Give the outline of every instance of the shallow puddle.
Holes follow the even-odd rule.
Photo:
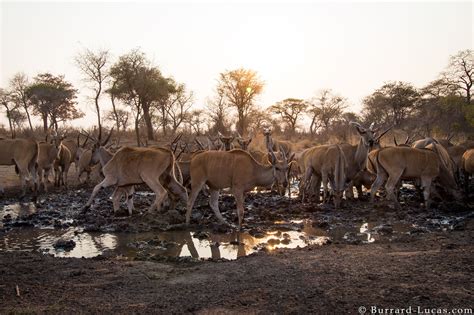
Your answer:
[[[223,258],[231,260],[248,255],[262,249],[269,251],[279,248],[291,248],[304,247],[311,244],[322,245],[332,241],[364,243],[370,243],[385,237],[377,231],[377,225],[373,223],[364,223],[359,226],[351,227],[337,226],[324,229],[313,226],[310,220],[295,220],[293,221],[280,221],[274,222],[274,230],[260,233],[238,232],[219,234],[203,231],[198,232],[190,231],[178,231],[135,233],[103,233],[83,232],[80,228],[57,229],[21,228],[13,229],[0,237],[0,251],[37,251],[59,257],[82,257],[89,258],[104,254],[115,256],[123,256],[129,258],[159,256],[205,258],[219,259]],[[401,224],[397,226],[390,226],[389,234],[406,233],[413,227]],[[55,246],[56,242],[62,240],[74,241],[75,245],[72,249],[68,250]]]

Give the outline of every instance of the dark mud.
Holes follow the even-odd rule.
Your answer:
[[[93,187],[82,186],[69,191],[57,190],[41,197],[36,205],[28,202],[19,203],[13,192],[0,200],[0,313],[24,311],[61,313],[68,312],[93,312],[212,313],[245,312],[282,313],[357,312],[357,307],[363,305],[395,306],[469,307],[472,300],[473,222],[473,200],[459,203],[438,200],[430,211],[421,207],[417,194],[409,188],[402,188],[401,200],[403,209],[399,212],[381,198],[372,206],[366,201],[346,201],[342,209],[336,210],[330,205],[307,203],[268,192],[247,194],[243,230],[238,232],[217,222],[203,195],[197,201],[189,229],[184,226],[184,205],[179,204],[176,210],[146,211],[155,197],[145,190],[135,195],[135,207],[138,211],[129,218],[124,204],[115,216],[109,198],[112,190],[102,190],[90,211],[81,210]],[[237,220],[234,197],[223,194],[219,203],[224,219],[235,224]],[[17,297],[14,287],[18,283],[21,293]],[[88,257],[92,259],[75,259],[66,257]]]

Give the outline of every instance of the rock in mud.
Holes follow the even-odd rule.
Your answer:
[[[69,251],[73,249],[76,245],[75,241],[73,240],[68,240],[60,239],[54,243],[53,246],[56,249],[62,249],[66,251]]]

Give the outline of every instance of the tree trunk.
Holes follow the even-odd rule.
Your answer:
[[[101,141],[102,133],[101,121],[100,114],[100,109],[98,101],[100,96],[101,90],[101,84],[99,84],[99,88],[95,98],[95,104],[97,115],[98,121],[98,125],[99,133],[98,138],[99,142]]]
[[[110,92],[112,106],[117,128],[117,144],[119,144],[120,140],[120,123],[118,115],[116,109],[115,102],[115,98],[113,94],[111,93]]]
[[[149,111],[149,106],[144,104],[142,105],[143,111],[143,116],[147,130],[147,136],[148,140],[156,140],[154,139],[153,126],[151,121],[151,117]]]
[[[161,106],[162,122],[162,126],[163,136],[166,136],[167,117],[167,113],[166,110],[165,105],[163,105]]]
[[[31,131],[33,131],[32,123],[31,120],[30,115],[28,110],[28,106],[26,104],[22,105],[24,106],[24,109],[26,113],[29,125]]]
[[[13,139],[15,138],[15,137],[13,125],[11,117],[10,111],[7,105],[5,104],[7,119],[8,117],[9,126],[12,140]]]
[[[48,129],[48,115],[44,113],[42,113],[43,125],[44,132],[47,133]]]
[[[310,132],[313,136],[315,133],[314,127],[315,123],[315,117],[313,117],[310,125]]]
[[[139,147],[141,146],[139,130],[139,120],[138,115],[135,119],[135,131],[137,143],[138,148]]]
[[[240,134],[244,134],[245,124],[245,119],[244,114],[243,112],[239,112],[238,115],[237,129],[237,130]]]

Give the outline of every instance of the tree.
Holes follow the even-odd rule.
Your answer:
[[[323,128],[327,131],[330,127],[331,123],[341,118],[341,114],[342,115],[345,108],[347,108],[347,103],[346,99],[340,96],[335,94],[329,89],[324,89],[319,92],[319,94],[310,101],[307,111],[311,118],[310,131],[314,135],[319,129]]]
[[[466,103],[471,105],[471,100],[472,96],[471,91],[473,85],[474,73],[474,52],[470,49],[460,51],[456,54],[450,57],[448,65],[446,69],[441,75],[448,81],[450,85],[454,87],[464,95]]]
[[[237,130],[240,134],[244,134],[248,125],[248,116],[254,106],[254,102],[257,96],[263,92],[264,83],[258,77],[255,71],[241,68],[236,70],[228,71],[221,73],[219,77],[217,89],[219,94],[223,96],[226,103],[235,108],[237,112]]]
[[[270,107],[270,111],[280,116],[283,122],[287,124],[291,133],[294,134],[296,130],[298,120],[303,112],[304,113],[308,106],[308,103],[300,99],[289,98],[275,104]]]
[[[383,121],[399,126],[403,123],[416,108],[415,107],[419,99],[419,93],[415,87],[408,83],[397,81],[399,82],[390,82],[385,84],[363,100],[363,116],[367,122],[372,122]]]
[[[119,116],[118,109],[115,101],[116,99],[116,94],[118,95],[119,91],[117,91],[116,86],[116,81],[114,81],[109,89],[106,90],[106,93],[109,94],[111,101],[112,106],[112,110],[108,113],[106,119],[110,120],[115,122],[117,129],[117,131],[120,131],[121,123]],[[128,120],[128,112],[127,114],[127,122]],[[125,127],[124,130],[125,132]]]
[[[197,109],[192,111],[186,115],[186,121],[189,125],[192,130],[198,135],[202,134],[202,131],[203,125],[206,121],[204,113],[204,110],[200,109]]]
[[[115,123],[118,132],[121,130],[125,132],[129,125],[129,119],[130,115],[129,111],[123,110],[125,109],[116,108],[106,112],[105,119],[114,123]]]
[[[98,123],[98,139],[101,140],[102,130],[99,102],[100,97],[103,89],[103,85],[109,76],[108,70],[107,68],[110,55],[108,50],[101,50],[94,52],[88,49],[85,49],[76,56],[75,60],[77,65],[83,74],[85,80],[91,84],[90,88],[94,91],[94,100]]]
[[[184,84],[176,84],[174,89],[174,93],[170,94],[168,99],[168,103],[166,109],[167,114],[171,121],[172,128],[172,132],[175,133],[180,126],[186,119],[186,117],[189,113],[189,111],[192,106],[193,97],[193,93],[186,91],[186,88]]]
[[[251,132],[255,134],[265,126],[274,125],[271,116],[267,110],[263,110],[259,108],[255,108],[253,109],[252,109],[249,115],[248,122],[248,126]],[[274,132],[279,130],[279,128],[272,128]],[[241,135],[245,136],[244,134]]]
[[[27,88],[26,93],[30,102],[33,104],[33,113],[40,116],[43,121],[43,128],[46,133],[50,125],[53,126],[57,131],[58,127],[58,123],[82,117],[84,114],[76,108],[77,103],[75,102],[77,90],[73,88],[72,84],[66,81],[62,75],[58,76],[55,76],[49,73],[38,74],[34,79],[34,83]],[[48,120],[49,119],[50,123],[48,126]]]
[[[16,73],[10,81],[10,86],[11,96],[13,99],[13,101],[21,106],[25,112],[29,125],[31,132],[33,128],[29,111],[32,105],[30,101],[29,103],[28,97],[26,92],[29,85],[29,81],[27,76],[23,73]]]
[[[412,129],[426,136],[433,136],[433,133],[442,134],[448,138],[455,133],[464,131],[467,132],[472,128],[469,124],[469,105],[465,103],[465,98],[457,93],[457,89],[450,85],[445,79],[439,79],[431,82],[420,90],[421,96],[413,116]]]
[[[224,98],[223,91],[217,91],[216,95],[211,99],[207,99],[206,113],[209,118],[209,121],[211,125],[209,132],[214,134],[219,132],[223,134],[227,133],[230,128],[229,117],[228,113],[230,109]]]
[[[147,136],[149,140],[155,140],[152,122],[152,112],[155,107],[160,111],[164,119],[163,124],[163,131],[166,135],[167,117],[167,103],[169,94],[174,92],[174,88],[173,81],[169,78],[164,78],[158,68],[151,66],[144,54],[138,50],[134,50],[120,57],[117,63],[112,66],[110,73],[113,80],[113,95],[127,104],[132,106],[135,114],[135,126],[137,137],[137,142],[139,142],[139,120],[143,117],[147,131]]]
[[[10,131],[12,139],[15,138],[15,132],[13,116],[18,107],[18,105],[13,102],[12,103],[12,99],[11,94],[3,89],[0,89],[0,101],[1,105],[5,108],[6,114],[9,124]]]

